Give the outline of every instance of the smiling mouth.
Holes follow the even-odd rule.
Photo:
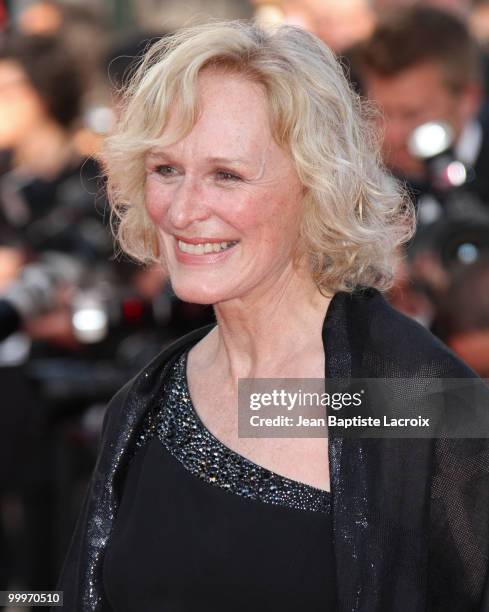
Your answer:
[[[213,242],[208,242],[195,244],[191,244],[178,239],[177,242],[179,250],[186,253],[196,255],[203,255],[211,253],[217,253],[229,249],[238,244],[238,240],[233,241]]]

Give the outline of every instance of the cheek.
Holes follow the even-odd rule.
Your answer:
[[[289,248],[292,243],[298,238],[300,228],[302,208],[299,195],[297,199],[283,198],[274,202],[269,202],[267,206],[267,213],[254,221],[259,226],[266,242],[273,245],[280,250]]]
[[[145,189],[145,205],[149,218],[156,224],[160,224],[165,215],[168,205],[168,197],[161,188],[161,187],[149,178],[146,182]]]
[[[267,229],[272,228],[282,231],[287,228],[293,228],[301,214],[301,203],[303,196],[302,186],[296,180],[285,177],[281,185],[275,184],[273,189],[267,189],[244,200],[235,210],[235,217],[242,227],[262,227]]]
[[[243,231],[258,231],[266,221],[266,215],[263,214],[263,206],[259,207],[252,205],[241,205],[234,207],[230,212],[230,209],[221,213],[221,218],[227,219],[230,224]]]
[[[205,195],[205,200],[207,204],[209,215],[215,218],[217,222],[230,226],[241,232],[253,232],[259,229],[266,215],[267,201],[249,189],[238,189],[234,190],[221,188],[222,189],[210,189]]]

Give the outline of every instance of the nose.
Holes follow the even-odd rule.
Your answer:
[[[171,199],[168,211],[168,218],[171,226],[177,229],[185,229],[194,222],[207,219],[210,215],[210,209],[206,202],[204,190],[198,179],[185,175],[181,180],[175,190]]]

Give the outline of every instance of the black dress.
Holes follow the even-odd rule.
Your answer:
[[[335,427],[329,429],[328,454],[331,482],[331,512],[336,578],[337,612],[489,612],[489,442],[488,409],[481,420],[481,407],[469,401],[471,394],[445,392],[442,398],[448,410],[456,409],[468,424],[480,423],[481,438],[383,439],[346,438]],[[322,330],[326,378],[342,382],[346,379],[394,378],[400,383],[393,388],[391,407],[393,415],[404,416],[412,411],[413,400],[424,400],[431,391],[430,379],[466,379],[486,400],[481,404],[489,407],[489,389],[475,374],[419,324],[395,311],[375,288],[361,289],[352,293],[336,292],[328,308]],[[160,395],[174,358],[206,336],[216,326],[210,325],[191,332],[163,349],[160,354],[112,398],[105,414],[98,458],[56,589],[62,591],[66,612],[106,612],[111,610],[103,585],[103,563],[124,494],[128,464],[148,408]],[[330,539],[323,542],[325,563],[321,562],[325,581],[329,575]],[[161,543],[159,562],[163,562],[166,547]]]
[[[273,473],[229,449],[207,430],[191,404],[186,378],[187,349],[174,363],[159,402],[148,414],[138,440],[137,449],[129,466],[121,503],[107,547],[103,567],[103,579],[106,598],[115,612],[157,611],[172,612],[222,611],[283,612],[301,609],[310,612],[336,610],[335,574],[330,505],[330,493]]]

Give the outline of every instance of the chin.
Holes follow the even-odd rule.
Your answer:
[[[222,300],[222,292],[220,291],[207,290],[194,284],[188,286],[184,283],[180,284],[176,283],[172,284],[172,289],[176,296],[181,300],[188,303],[204,305],[212,305]]]

